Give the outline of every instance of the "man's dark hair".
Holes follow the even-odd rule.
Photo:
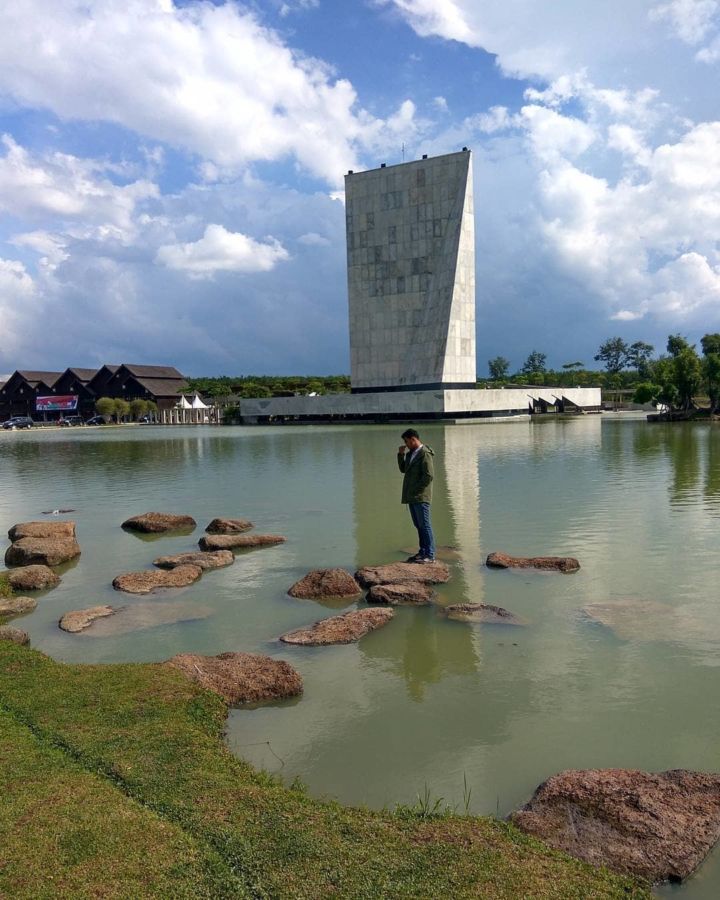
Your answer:
[[[414,429],[410,428],[403,432],[401,436],[403,440],[413,438],[420,439],[419,433]]]

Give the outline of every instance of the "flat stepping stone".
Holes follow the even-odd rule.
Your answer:
[[[368,602],[392,605],[413,605],[417,606],[428,605],[432,603],[434,592],[429,586],[420,582],[414,582],[403,584],[395,584],[375,585],[370,588],[367,598]]]
[[[231,535],[215,535],[203,536],[198,542],[202,551],[213,551],[225,549],[245,549],[279,544],[287,541],[284,536],[268,534],[243,535],[239,534]]]
[[[202,574],[202,570],[199,566],[189,565],[184,565],[168,570],[150,570],[127,573],[116,577],[113,581],[113,587],[117,590],[135,594],[145,594],[162,589],[186,587],[199,579]]]
[[[180,515],[156,512],[148,512],[127,519],[121,524],[124,529],[146,533],[160,533],[193,530],[198,523],[189,515]]]
[[[12,617],[22,615],[30,612],[36,609],[37,601],[33,598],[22,596],[14,596],[9,598],[0,598],[0,616],[5,617]]]
[[[97,606],[81,610],[71,611],[65,614],[59,621],[59,627],[66,632],[77,633],[84,630],[90,626],[96,619],[113,615],[116,611],[113,607],[105,605],[106,606]]]
[[[434,584],[447,582],[450,578],[450,572],[448,566],[444,563],[436,561],[428,564],[412,563],[393,563],[385,565],[364,567],[355,572],[355,578],[362,586],[367,588],[382,584],[403,584],[411,582],[418,582]]]
[[[29,522],[15,524],[8,530],[8,536],[12,542],[25,537],[47,538],[58,537],[76,538],[76,526],[74,522],[70,521],[56,521],[52,522],[44,521],[33,521]]]
[[[247,531],[254,527],[252,522],[246,519],[236,518],[215,518],[206,527],[205,532],[211,534],[235,534]]]
[[[166,569],[172,569],[184,565],[193,565],[205,570],[225,567],[233,564],[235,559],[233,553],[229,550],[218,550],[207,552],[197,551],[168,556],[163,556],[154,560],[153,564],[159,568]]]
[[[7,549],[5,556],[5,563],[9,566],[25,566],[39,564],[49,566],[56,566],[69,561],[80,555],[81,551],[80,546],[74,538],[68,537],[49,537],[45,538],[31,537],[23,537],[13,542]]]
[[[352,643],[357,641],[366,634],[386,624],[394,617],[394,611],[390,609],[371,608],[346,613],[319,621],[309,627],[295,630],[282,635],[279,639],[285,643],[309,646]]]
[[[559,571],[565,573],[579,571],[580,565],[577,559],[570,557],[535,557],[531,558],[515,557],[499,552],[493,552],[488,555],[486,562],[487,567],[504,569],[511,568],[532,568],[549,571]]]
[[[211,616],[213,612],[211,608],[189,600],[179,600],[168,602],[159,600],[133,602],[123,607],[115,608],[114,615],[97,619],[82,633],[84,637],[100,638],[121,636],[150,629],[155,627],[181,624],[205,619]]]
[[[604,865],[616,872],[642,878],[652,883],[684,880],[694,871],[720,837],[720,775],[682,770],[653,773],[623,769],[568,770],[551,777],[538,788],[529,803],[511,815],[510,820],[519,828],[551,846],[596,866]]]
[[[289,663],[259,654],[226,652],[213,657],[193,654],[180,654],[168,660],[165,664],[179,670],[191,680],[220,695],[231,705],[284,699],[301,694],[303,689],[302,677]]]
[[[6,572],[7,581],[14,590],[42,590],[54,587],[60,583],[61,579],[49,566],[36,564],[25,566]]]
[[[474,622],[484,624],[517,625],[525,625],[526,623],[523,619],[503,608],[497,606],[479,603],[467,603],[448,606],[444,610],[445,615],[450,619],[459,621]]]
[[[331,568],[314,570],[292,585],[288,592],[290,596],[300,599],[328,600],[337,599],[353,599],[362,595],[362,589],[350,573],[341,568]]]
[[[25,645],[29,643],[30,639],[28,633],[20,629],[6,625],[0,625],[0,641],[9,641],[21,645]]]

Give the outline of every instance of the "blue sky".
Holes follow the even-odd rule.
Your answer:
[[[349,371],[342,174],[408,158],[472,148],[476,200],[478,373],[486,374],[488,358],[502,354],[518,369],[531,349],[545,352],[553,366],[579,359],[590,365],[600,342],[611,335],[653,343],[660,351],[671,331],[696,339],[720,328],[720,5],[719,0],[553,0],[333,0],[267,0],[244,4],[153,0],[10,0],[0,12],[0,375],[16,368],[59,368],[125,361],[174,364],[187,374],[330,373]]]

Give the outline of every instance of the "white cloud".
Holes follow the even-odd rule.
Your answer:
[[[36,284],[25,268],[19,261],[0,258],[0,321],[2,321],[2,346],[5,359],[10,359],[12,354],[22,346],[24,334],[23,322],[28,313],[31,317],[36,297]]]
[[[21,4],[0,4],[0,91],[25,105],[50,110],[65,119],[115,122],[140,134],[188,150],[221,167],[236,169],[250,162],[294,156],[308,172],[339,185],[344,171],[355,166],[358,153],[392,144],[398,127],[410,130],[414,108],[406,103],[387,122],[358,108],[355,91],[347,79],[335,78],[326,64],[293,51],[251,13],[234,4],[195,3],[179,7],[166,0],[91,0],[87,3],[57,3],[49,15],[46,0],[26,0]]]
[[[332,243],[329,239],[315,232],[309,232],[302,235],[297,239],[299,243],[309,246],[328,246]]]
[[[695,45],[701,42],[715,27],[717,23],[717,16],[720,6],[716,0],[671,0],[671,2],[663,3],[650,10],[650,18],[656,21],[667,21],[670,25],[673,32],[683,41],[688,44]]]
[[[221,225],[210,224],[206,227],[203,237],[195,242],[164,245],[158,249],[156,257],[158,262],[171,269],[183,271],[194,277],[210,277],[220,271],[225,271],[245,273],[252,272],[266,272],[272,270],[278,262],[289,259],[289,254],[277,240],[271,238],[265,243],[258,242],[244,234],[230,232]]]

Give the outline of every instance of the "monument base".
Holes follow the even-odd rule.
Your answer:
[[[541,413],[585,413],[601,411],[601,392],[599,388],[528,387],[501,389],[449,389],[285,397],[267,399],[257,398],[243,399],[240,403],[240,414],[243,424],[293,424],[365,422],[411,422],[427,420],[464,421],[496,421],[500,419],[526,419],[531,415]]]

